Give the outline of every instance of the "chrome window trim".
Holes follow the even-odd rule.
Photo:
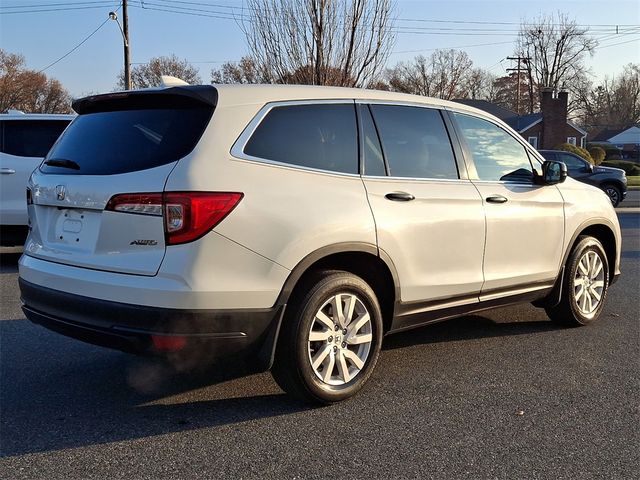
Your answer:
[[[472,179],[471,182],[475,184],[492,185],[501,185],[519,187],[523,187],[531,189],[541,188],[547,185],[540,185],[533,182],[529,183],[510,181],[490,180],[486,180]]]
[[[356,116],[355,107],[355,103],[353,98],[346,98],[344,99],[312,99],[269,102],[262,107],[244,129],[231,148],[230,153],[234,160],[244,161],[264,164],[276,167],[306,171],[312,173],[317,173],[345,177],[360,177],[359,171],[358,158],[356,161],[358,172],[354,173],[341,172],[332,170],[328,170],[302,166],[254,156],[246,154],[244,150],[249,140],[256,130],[272,109],[280,107],[303,105],[330,104],[342,104],[354,106],[354,121]]]
[[[446,183],[459,183],[470,184],[472,180],[459,178],[457,179],[449,179],[413,177],[380,176],[371,176],[363,175],[362,178],[366,180],[379,181],[409,182]]]

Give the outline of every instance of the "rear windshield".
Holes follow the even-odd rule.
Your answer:
[[[87,175],[109,175],[149,169],[176,161],[190,153],[198,142],[212,115],[212,106],[190,107],[137,109],[110,111],[83,114],[75,119],[46,157],[40,169],[44,173]],[[47,161],[62,163],[67,165],[71,164],[74,168],[46,165]]]

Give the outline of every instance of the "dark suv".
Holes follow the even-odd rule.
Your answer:
[[[617,207],[620,202],[626,197],[627,191],[627,180],[625,171],[621,169],[593,165],[579,156],[575,154],[559,150],[539,150],[540,154],[546,159],[552,161],[559,161],[566,164],[568,171],[568,175],[575,179],[585,183],[593,185],[603,190],[609,197],[614,207]]]

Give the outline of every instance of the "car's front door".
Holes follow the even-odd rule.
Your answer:
[[[523,143],[497,124],[485,119],[461,113],[452,113],[462,141],[468,163],[469,176],[481,195],[486,219],[486,243],[483,266],[484,280],[480,300],[489,300],[496,297],[547,288],[552,285],[558,275],[564,239],[564,216],[563,199],[556,186],[535,185],[531,160]]]
[[[401,303],[404,314],[397,315],[393,328],[404,328],[417,320],[411,318],[412,314],[478,302],[478,296],[483,280],[482,271],[485,225],[481,199],[475,187],[466,177],[466,172],[459,176],[456,158],[442,114],[438,109],[398,105],[374,104],[359,106],[364,170],[363,179],[375,220],[379,248],[392,259],[399,277]]]

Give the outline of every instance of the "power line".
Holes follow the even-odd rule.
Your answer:
[[[74,47],[62,56],[42,69],[37,72],[42,73],[62,60],[68,56],[75,51],[87,41],[101,29],[110,19],[107,17],[101,24],[79,43]]]
[[[497,42],[476,44],[468,45],[464,45],[445,47],[431,48],[414,50],[396,51],[392,52],[392,54],[415,53],[423,52],[428,51],[433,51],[441,49],[448,49],[469,48],[485,46],[491,46],[500,45],[513,44],[513,41],[507,41],[505,42]]]
[[[637,38],[621,42],[605,45],[601,47],[597,47],[600,49],[606,48],[619,45],[640,41],[640,37]]]
[[[102,8],[112,7],[114,4],[114,2],[105,2],[100,5],[74,6],[72,7],[52,8],[32,10],[12,11],[4,11],[0,8],[0,15],[25,14],[33,13],[56,12],[65,11],[82,10]]]
[[[97,1],[93,1],[71,2],[55,3],[37,4],[26,5],[22,4],[20,5],[8,6],[4,5],[0,6],[1,9],[14,9],[31,8],[44,7],[67,6],[78,6],[90,4],[108,3],[112,4],[116,2],[105,0],[101,0]]]

